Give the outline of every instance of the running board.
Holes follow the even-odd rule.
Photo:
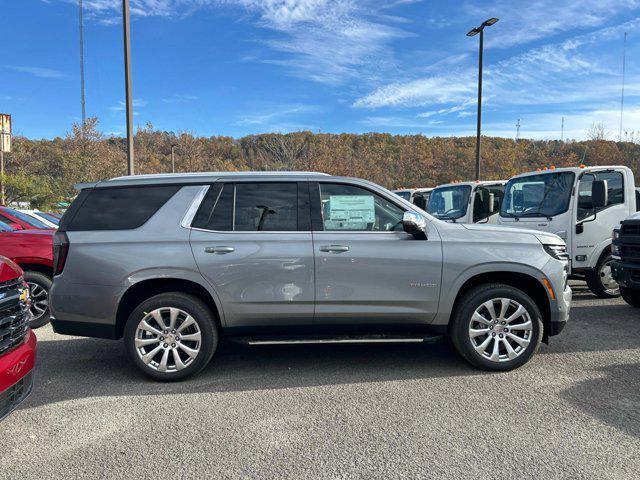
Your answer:
[[[227,340],[250,345],[284,345],[307,344],[355,344],[378,343],[435,343],[442,339],[442,335],[425,336],[425,335],[416,336],[380,335],[371,335],[369,336],[353,336],[323,337],[313,336],[305,337],[301,336],[291,337],[228,337]]]

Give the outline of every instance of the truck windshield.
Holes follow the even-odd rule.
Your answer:
[[[538,216],[551,217],[561,214],[568,210],[574,179],[574,172],[557,172],[521,177],[510,180],[505,188],[505,196],[501,206],[500,215],[506,217],[533,217]]]
[[[411,191],[395,191],[394,193],[399,196],[405,200],[410,201],[411,197]]]
[[[466,214],[469,199],[471,192],[471,186],[467,185],[457,185],[438,188],[434,189],[430,194],[427,212],[440,219],[450,219],[454,220],[462,217]]]

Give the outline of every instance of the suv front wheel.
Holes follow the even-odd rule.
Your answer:
[[[218,334],[214,317],[210,309],[199,299],[190,295],[176,292],[157,295],[144,301],[133,310],[125,326],[124,339],[128,353],[131,359],[144,374],[156,380],[165,381],[181,380],[200,371],[208,364],[216,349],[218,341]]]
[[[487,370],[507,371],[519,367],[527,362],[539,348],[543,332],[543,324],[540,310],[532,299],[519,289],[503,284],[487,284],[475,287],[464,294],[455,312],[451,330],[452,340],[456,349],[462,357],[475,367]]]

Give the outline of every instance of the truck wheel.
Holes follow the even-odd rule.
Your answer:
[[[172,292],[157,295],[146,300],[136,307],[130,315],[124,330],[124,339],[127,351],[132,361],[145,375],[160,381],[174,381],[181,380],[200,371],[208,364],[216,349],[218,341],[218,334],[214,316],[209,308],[196,297],[178,292]]]
[[[597,296],[601,298],[614,298],[620,296],[620,289],[618,283],[613,279],[611,265],[613,261],[611,254],[604,254],[599,260],[594,270],[588,272],[586,276],[587,287]]]
[[[30,311],[31,317],[29,322],[29,326],[34,329],[39,328],[50,322],[49,297],[49,293],[52,283],[51,279],[42,273],[34,271],[26,271],[24,274],[24,281],[28,284],[31,303]]]
[[[543,324],[540,310],[530,297],[520,290],[504,284],[485,284],[473,288],[464,295],[456,309],[452,321],[451,333],[453,344],[460,355],[474,367],[486,370],[508,371],[521,366],[527,362],[538,349],[543,335]]]
[[[640,289],[624,287],[620,287],[621,295],[625,302],[634,307],[640,308]]]

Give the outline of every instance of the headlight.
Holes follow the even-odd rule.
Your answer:
[[[614,243],[612,245],[611,251],[613,256],[619,257],[620,255],[620,248],[618,244],[617,246],[614,242],[620,238],[620,230],[618,229],[614,229],[612,235],[612,239]]]
[[[546,252],[551,256],[559,260],[565,261],[569,261],[569,256],[567,252],[566,245],[562,245],[554,244],[553,245],[545,244],[543,246]]]
[[[619,229],[615,229],[613,230],[612,239],[615,240],[619,239],[620,235],[620,231]]]

